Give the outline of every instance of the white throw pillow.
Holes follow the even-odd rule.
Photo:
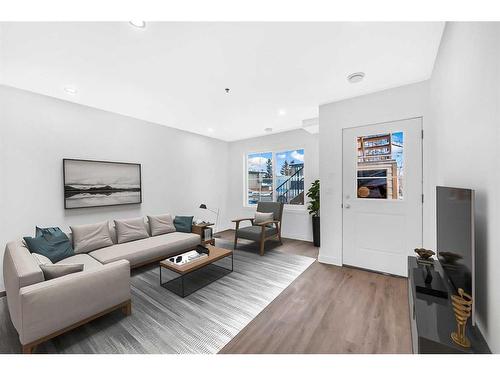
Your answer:
[[[31,254],[35,259],[38,263],[39,265],[52,264],[53,264],[51,260],[45,256],[41,254],[35,253],[31,253]]]
[[[149,234],[146,228],[145,223],[143,217],[139,218],[130,219],[122,220],[115,220],[115,227],[117,235],[117,243],[123,243],[141,239],[148,238]]]
[[[274,219],[274,214],[272,213],[267,213],[255,212],[255,215],[254,224],[260,224],[269,221],[273,221]]]
[[[102,223],[74,226],[69,226],[72,232],[73,246],[75,254],[82,253],[89,253],[87,252],[114,245],[110,235],[109,225],[107,221]]]
[[[175,225],[174,227],[172,216],[169,214],[163,214],[165,215],[152,216],[148,216],[149,225],[151,234],[153,236],[175,232],[176,230]]]

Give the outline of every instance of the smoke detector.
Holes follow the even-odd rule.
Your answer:
[[[366,73],[362,72],[351,73],[347,78],[348,82],[352,83],[356,83],[361,82],[364,78]]]

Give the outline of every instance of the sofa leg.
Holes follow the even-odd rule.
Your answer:
[[[25,345],[22,345],[22,353],[25,354],[32,354],[35,347],[35,345],[29,344]]]
[[[123,314],[127,315],[127,316],[131,315],[131,301],[128,301],[127,304],[122,307],[122,310]]]

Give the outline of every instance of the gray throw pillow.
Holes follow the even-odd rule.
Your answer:
[[[171,233],[176,231],[171,214],[163,214],[165,215],[152,216],[148,216],[148,220],[151,233],[152,236],[155,236],[163,234]]]
[[[255,215],[254,224],[260,224],[269,221],[273,221],[274,219],[274,214],[272,213],[267,213],[255,212]]]
[[[115,227],[117,235],[117,243],[123,243],[141,239],[148,238],[149,234],[146,228],[145,223],[143,218],[133,218],[135,219],[119,220],[115,220]]]
[[[74,226],[70,226],[72,233],[74,251],[76,254],[81,253],[89,253],[87,252],[114,245],[110,235],[109,225],[107,221],[102,223]]]
[[[44,275],[45,280],[53,279],[64,276],[70,274],[83,271],[84,265],[82,264],[41,264],[40,267]]]

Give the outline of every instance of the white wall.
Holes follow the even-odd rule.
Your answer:
[[[319,177],[318,153],[319,139],[317,134],[313,135],[301,129],[229,143],[229,186],[229,200],[227,206],[231,218],[253,217],[255,208],[244,207],[245,189],[245,158],[248,153],[263,151],[283,151],[304,148],[304,170],[305,188],[308,189],[313,181]],[[282,233],[283,237],[312,241],[312,225],[310,217],[305,207],[295,207],[284,210]]]
[[[434,128],[433,137],[436,141],[434,158],[437,183],[443,185],[472,188],[476,190],[476,307],[478,324],[493,352],[500,353],[500,294],[497,289],[500,284],[500,222],[499,218],[500,206],[499,192],[500,182],[500,154],[499,150],[500,108],[500,23],[455,23],[447,23],[430,84],[430,119]]]
[[[220,207],[223,215],[226,211],[228,143],[127,117],[0,85],[0,229],[0,259],[3,259],[3,250],[6,242],[24,235],[33,235],[35,225],[44,226],[59,226],[66,230],[70,224],[92,223],[96,221],[163,213],[186,214],[209,218],[209,212],[197,208],[202,201],[210,206]],[[143,204],[139,205],[64,210],[63,199],[62,158],[78,158],[142,163]],[[0,290],[4,290],[2,271],[0,266]]]
[[[319,257],[320,262],[342,265],[342,129],[347,128],[416,117],[423,117],[423,126],[425,131],[427,124],[426,118],[428,91],[428,82],[421,82],[341,101],[320,106],[319,118],[320,126],[320,156],[321,204],[321,245]],[[426,245],[431,230],[424,225],[424,245]],[[424,150],[424,181],[426,177],[425,167],[428,163]],[[424,185],[424,193],[428,197],[430,191]],[[429,216],[428,210],[424,206],[424,218]]]

